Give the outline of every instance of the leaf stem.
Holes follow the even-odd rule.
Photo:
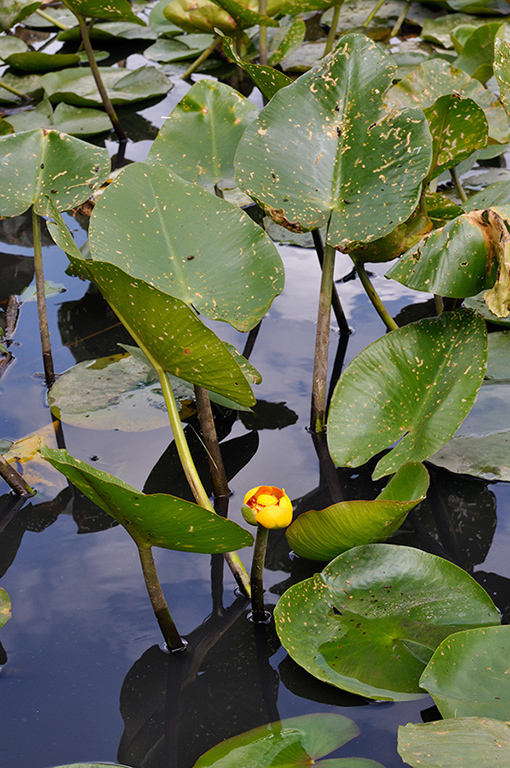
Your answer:
[[[201,432],[208,455],[209,468],[213,485],[214,493],[216,498],[227,497],[230,495],[227,479],[222,456],[218,441],[208,390],[195,384],[194,390]]]
[[[0,79],[0,87],[6,90],[16,96],[22,99],[27,100],[30,98],[27,94],[20,91],[16,89],[8,84],[2,79]]]
[[[264,608],[264,602],[263,573],[266,553],[268,540],[269,530],[263,526],[258,524],[253,555],[251,572],[252,608],[252,616],[254,623],[262,622],[266,619]]]
[[[330,326],[330,320],[335,260],[335,249],[327,243],[325,247],[320,290],[317,325],[313,374],[311,412],[310,427],[313,432],[321,432],[325,429],[327,384],[327,372]]]
[[[385,307],[371,282],[362,262],[354,261],[356,271],[367,294],[374,307],[389,331],[395,330],[399,327],[395,322]]]
[[[327,55],[333,48],[335,42],[339,19],[340,17],[340,12],[343,5],[344,0],[340,0],[334,7],[332,19],[324,51],[323,56]]]
[[[395,24],[390,33],[390,37],[396,37],[400,31],[401,28],[405,20],[411,4],[412,0],[406,0],[403,8]]]
[[[42,18],[49,22],[54,26],[58,28],[63,31],[66,31],[70,28],[62,22],[45,12],[40,9],[38,9],[34,12]]]
[[[369,14],[365,20],[362,25],[363,28],[367,28],[370,23],[386,1],[387,0],[379,0],[376,5]]]
[[[0,475],[17,494],[22,497],[34,496],[35,492],[27,483],[21,474],[4,459],[0,456]]]
[[[350,335],[351,332],[334,282],[333,281],[332,294],[332,306],[339,329],[340,333],[343,334]],[[324,261],[324,249],[320,232],[318,229],[313,229],[311,233],[319,262],[322,268]]]
[[[90,42],[89,31],[84,17],[76,13],[75,14],[78,20],[79,27],[82,40],[87,56],[88,62],[105,109],[109,117],[116,134],[121,144],[127,143],[127,137],[121,125],[115,110],[112,104],[101,77],[98,65],[95,59],[93,49]]]
[[[268,58],[267,54],[268,50],[267,27],[259,24],[259,63],[262,65],[267,65]],[[259,14],[266,16],[267,14],[267,0],[259,0],[258,7]]]
[[[45,293],[42,253],[41,228],[40,219],[32,206],[33,241],[34,253],[34,264],[36,284],[36,292],[40,335],[45,376],[46,385],[49,387],[54,383],[55,379],[54,369],[48,324]]]
[[[172,618],[165,599],[157,573],[152,553],[152,547],[138,547],[139,555],[146,586],[153,610],[169,651],[185,648],[185,644],[179,634]]]
[[[456,190],[457,194],[460,199],[463,204],[469,199],[460,181],[456,167],[450,169],[450,174]]]
[[[221,40],[221,36],[216,36],[212,42],[192,63],[181,77],[181,79],[188,79],[201,65],[213,52],[216,48]]]

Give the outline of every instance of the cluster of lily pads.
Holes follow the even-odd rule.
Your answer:
[[[344,501],[299,515],[286,532],[290,547],[302,558],[329,563],[321,572],[285,591],[275,610],[276,630],[289,655],[312,675],[342,689],[376,700],[407,701],[430,693],[446,721],[401,728],[398,747],[404,760],[414,766],[505,765],[509,759],[508,633],[490,597],[465,571],[435,555],[385,542],[427,493],[428,475],[423,460],[489,479],[509,480],[509,429],[453,437],[485,387],[505,386],[510,331],[488,332],[486,321],[508,326],[510,313],[510,200],[507,183],[494,183],[468,198],[459,176],[477,160],[499,156],[509,142],[510,52],[502,21],[455,25],[448,14],[448,41],[430,21],[428,34],[451,56],[420,48],[419,65],[400,79],[395,61],[375,41],[360,33],[342,35],[334,50],[295,81],[275,68],[306,36],[302,11],[329,9],[334,38],[342,4],[321,1],[256,4],[225,0],[190,4],[176,0],[153,8],[154,58],[189,47],[185,58],[221,49],[253,78],[268,102],[261,111],[229,85],[207,79],[195,83],[164,123],[146,159],[124,168],[94,204],[86,248],[77,247],[61,214],[85,202],[110,174],[109,153],[60,131],[65,124],[51,103],[90,108],[91,87],[77,60],[60,62],[65,69],[33,78],[11,72],[2,78],[7,101],[15,102],[44,88],[45,98],[33,109],[0,122],[0,217],[15,217],[32,208],[37,269],[44,295],[38,231],[44,221],[55,243],[67,253],[73,273],[97,286],[134,340],[123,359],[159,381],[178,452],[197,503],[166,494],[146,494],[60,450],[42,448],[41,454],[89,498],[124,526],[137,546],[156,617],[170,649],[183,647],[155,576],[152,547],[223,554],[246,592],[250,584],[235,550],[251,545],[254,537],[237,524],[217,515],[193,465],[174,394],[178,386],[192,385],[196,396],[242,412],[253,407],[259,374],[238,351],[224,341],[202,320],[221,320],[246,333],[256,327],[284,286],[284,264],[267,232],[236,204],[241,192],[257,204],[267,218],[297,239],[311,231],[322,261],[311,419],[313,431],[326,436],[330,456],[338,467],[358,467],[379,455],[373,478],[392,477],[375,500]],[[356,735],[354,725],[337,714],[271,724],[217,746],[195,765],[293,765],[325,755]],[[345,369],[326,408],[326,378],[335,253],[347,254],[388,332],[361,352]],[[395,260],[386,275],[415,290],[435,294],[437,315],[399,328],[375,291],[365,264]],[[108,2],[108,16],[91,0],[68,0],[63,4],[77,17],[82,37],[86,18],[108,20],[91,28],[104,34],[133,36],[138,20],[122,0]],[[114,105],[127,94],[162,95],[171,84],[158,70],[129,72],[115,67],[100,74]],[[48,67],[37,51],[8,51],[17,38],[1,36],[0,55],[12,68]],[[15,0],[0,11],[4,30],[22,21],[41,4]],[[56,380],[48,393],[54,414],[73,419],[63,406],[73,373]],[[0,624],[9,619],[10,603],[0,591]],[[363,768],[379,764],[356,757],[344,763]],[[85,125],[85,115],[67,112],[64,117]],[[451,179],[457,199],[445,193],[444,178]],[[501,96],[485,86],[494,73]],[[168,23],[190,34],[178,37]],[[70,40],[72,29],[58,34]]]

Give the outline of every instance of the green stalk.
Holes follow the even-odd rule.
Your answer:
[[[99,68],[95,59],[92,46],[91,46],[88,27],[83,16],[75,13],[78,20],[79,27],[82,40],[87,56],[88,62],[105,109],[109,117],[116,134],[120,142],[127,143],[127,137],[121,125],[115,110],[108,95],[100,74]]]
[[[38,9],[34,12],[39,15],[39,16],[58,28],[63,31],[67,31],[69,29],[66,25],[59,21],[55,18],[41,10],[42,9]]]
[[[212,410],[208,390],[195,384],[194,390],[197,407],[197,412],[202,435],[208,456],[209,468],[213,485],[215,498],[229,497],[230,493],[222,456],[219,444]]]
[[[22,92],[7,84],[4,80],[0,79],[0,87],[6,90],[16,96],[27,101],[30,97],[28,95]]]
[[[344,0],[340,0],[334,7],[333,15],[327,39],[324,51],[324,56],[328,54],[333,48],[336,37],[340,15],[340,13]]]
[[[212,42],[194,61],[188,68],[182,76],[181,74],[181,79],[185,79],[189,78],[212,53],[216,48],[221,40],[221,36],[216,36]]]
[[[390,37],[396,37],[400,31],[401,27],[405,20],[411,4],[411,0],[406,0],[405,4],[395,24],[390,33]]]
[[[395,330],[399,327],[395,322],[385,307],[370,280],[362,262],[354,261],[356,271],[367,294],[374,307],[389,331]]]
[[[468,201],[468,197],[460,181],[456,167],[450,169],[450,174],[456,190],[457,194],[463,204]]]
[[[387,0],[379,0],[374,8],[367,17],[365,21],[363,22],[362,26],[363,28],[367,28],[370,23],[380,9],[384,4]]]
[[[35,271],[37,303],[40,335],[46,384],[49,388],[55,380],[54,368],[51,348],[46,306],[42,253],[41,228],[40,219],[32,206],[33,241],[34,253],[34,267]]]
[[[267,57],[268,50],[267,27],[260,25],[259,28],[259,63],[262,65],[267,65],[268,59],[268,55]],[[260,15],[267,16],[267,0],[259,0],[258,9]]]
[[[321,432],[325,429],[327,385],[327,372],[330,326],[330,319],[332,298],[335,257],[335,249],[327,243],[324,250],[318,312],[312,388],[311,417],[310,427],[313,432]]]
[[[179,634],[170,613],[160,584],[155,565],[151,547],[142,547],[138,546],[139,555],[146,586],[153,610],[162,633],[167,644],[168,650],[172,651],[184,648],[185,644]]]
[[[258,525],[254,548],[251,572],[252,608],[252,618],[255,623],[265,621],[266,615],[264,609],[264,604],[263,573],[266,553],[268,540],[269,530],[263,526]]]

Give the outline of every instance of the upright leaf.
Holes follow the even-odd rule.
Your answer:
[[[240,143],[236,157],[238,185],[259,203],[275,221],[294,231],[306,231],[326,225],[331,215],[329,242],[337,248],[350,241],[367,241],[380,238],[409,217],[417,205],[423,180],[429,169],[431,157],[430,135],[422,113],[416,110],[390,111],[383,106],[382,96],[391,84],[396,69],[390,58],[374,43],[363,35],[356,34],[343,37],[335,51],[292,84],[278,92],[246,131]]]
[[[11,618],[11,605],[9,597],[7,593],[4,589],[0,588],[0,628]]]
[[[289,85],[293,82],[289,76],[270,66],[255,64],[242,60],[237,53],[234,46],[232,38],[223,35],[223,49],[225,54],[248,74],[258,88],[266,99],[270,100],[280,89]]]
[[[340,378],[332,398],[328,421],[328,444],[333,459],[339,466],[359,466],[376,454],[396,443],[395,447],[379,461],[374,472],[374,479],[393,472],[409,460],[421,461],[429,457],[452,436],[473,405],[485,372],[487,355],[487,340],[484,320],[472,312],[461,309],[443,314],[438,318],[422,320],[394,331],[372,343],[349,364]]]

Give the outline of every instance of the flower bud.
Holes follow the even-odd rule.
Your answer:
[[[250,490],[245,496],[242,511],[244,519],[249,523],[253,525],[257,524],[269,529],[275,529],[286,528],[292,521],[293,513],[292,502],[283,489],[281,489],[271,486],[259,486]]]

